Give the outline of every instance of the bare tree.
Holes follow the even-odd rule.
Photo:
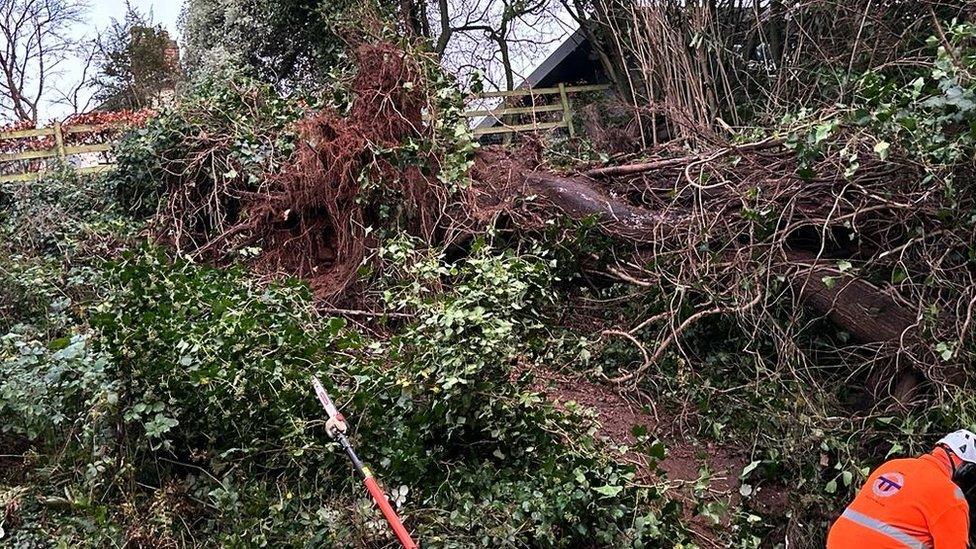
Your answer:
[[[0,111],[10,118],[37,123],[39,107],[53,89],[49,80],[60,74],[66,62],[76,56],[78,43],[71,36],[71,27],[82,20],[88,6],[83,0],[0,0]]]
[[[433,46],[436,53],[456,68],[466,65],[477,66],[489,73],[493,72],[486,65],[493,62],[500,63],[502,82],[491,82],[500,88],[513,89],[515,85],[515,69],[513,61],[513,48],[531,50],[552,40],[554,35],[562,36],[563,30],[556,27],[552,10],[558,5],[549,0],[438,0],[435,13],[430,15],[438,24],[430,26],[438,30]]]
[[[96,36],[93,40],[83,42],[75,49],[75,59],[80,69],[75,80],[69,81],[63,81],[54,87],[55,98],[53,99],[54,103],[68,109],[71,114],[87,112],[96,100],[95,92],[98,82],[98,64],[100,52],[99,46],[100,36]]]

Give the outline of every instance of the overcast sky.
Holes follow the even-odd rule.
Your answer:
[[[573,30],[575,24],[557,4],[555,10],[539,21],[531,21],[527,24],[515,24],[519,28],[513,29],[513,38],[532,37],[531,44],[514,41],[512,45],[512,59],[517,84],[558,46],[567,34]],[[470,72],[472,64],[486,68],[486,76],[497,84],[503,84],[495,49],[486,44],[478,32],[470,36],[457,35],[445,60],[449,69],[457,71],[463,77]],[[92,38],[109,26],[113,18],[122,19],[125,13],[125,0],[89,0],[90,8],[86,24],[77,26],[76,33],[78,38]],[[144,13],[151,13],[154,22],[161,24],[168,30],[173,38],[179,39],[178,20],[186,0],[130,0],[133,6]],[[77,63],[67,64],[59,78],[59,88],[69,88],[80,78],[81,66]],[[71,112],[64,106],[48,105],[42,109],[40,118],[42,123],[53,118],[62,118]],[[488,84],[488,88],[496,87]]]
[[[152,12],[155,21],[162,24],[175,37],[177,32],[177,21],[184,4],[184,0],[131,0],[131,4],[137,9],[143,12]],[[90,29],[107,27],[112,18],[123,18],[125,11],[125,0],[91,0],[90,21],[91,19]]]

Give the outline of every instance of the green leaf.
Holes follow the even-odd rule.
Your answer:
[[[833,123],[825,123],[817,126],[815,130],[815,142],[819,143],[829,138],[835,126]]]
[[[828,289],[833,289],[836,285],[838,277],[828,276],[824,276],[821,280]]]
[[[656,441],[648,446],[647,454],[652,457],[658,460],[663,460],[666,454],[666,449],[665,444],[661,441]]]
[[[615,497],[623,490],[623,486],[608,485],[604,485],[606,486],[594,487],[593,490],[602,495],[609,497]]]
[[[874,147],[874,152],[878,154],[880,159],[884,160],[888,157],[890,145],[891,144],[886,141],[881,140]]]
[[[940,354],[941,358],[945,361],[951,360],[955,353],[954,345],[950,343],[944,342],[940,342],[935,346],[935,350]]]
[[[744,467],[740,475],[740,479],[744,479],[748,477],[749,474],[759,466],[762,462],[761,460],[753,461]]]
[[[54,340],[49,343],[49,348],[54,351],[57,351],[65,348],[69,345],[71,341],[71,337],[63,337]]]

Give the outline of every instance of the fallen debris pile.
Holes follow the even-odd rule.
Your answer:
[[[340,301],[375,246],[369,231],[391,220],[434,247],[462,241],[503,219],[519,233],[538,231],[555,218],[593,219],[616,244],[612,250],[579,259],[603,270],[604,279],[664,290],[676,298],[640,329],[657,331],[644,339],[657,342],[655,349],[640,348],[646,359],[632,370],[616,373],[618,383],[633,383],[667,351],[681,349],[681,336],[703,319],[719,315],[734,318],[744,331],[772,334],[779,363],[811,360],[798,342],[810,322],[826,317],[837,327],[842,350],[828,360],[880,365],[868,391],[874,399],[891,396],[904,405],[920,380],[952,382],[961,366],[934,349],[938,341],[965,345],[976,298],[967,252],[975,245],[972,232],[943,215],[947,201],[971,208],[974,200],[969,189],[950,197],[922,164],[875,150],[858,132],[839,130],[829,147],[799,155],[795,143],[809,127],[745,144],[729,144],[681,156],[664,154],[626,165],[592,167],[576,173],[556,173],[544,168],[537,143],[514,149],[486,147],[477,152],[468,185],[451,189],[438,179],[438,159],[420,149],[407,158],[400,146],[430,138],[433,131],[423,117],[434,109],[418,62],[393,45],[360,44],[349,112],[345,115],[327,108],[299,122],[297,149],[284,169],[259,190],[200,196],[210,202],[238,201],[239,220],[215,235],[193,239],[196,255],[215,252],[218,257],[246,246],[261,247],[256,263],[263,272],[295,275],[308,279],[319,298]],[[183,203],[182,210],[202,207]]]

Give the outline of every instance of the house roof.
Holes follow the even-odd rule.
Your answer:
[[[583,29],[579,28],[572,34],[547,58],[530,74],[524,80],[517,88],[535,87],[551,72],[571,54],[579,48],[587,39]]]

